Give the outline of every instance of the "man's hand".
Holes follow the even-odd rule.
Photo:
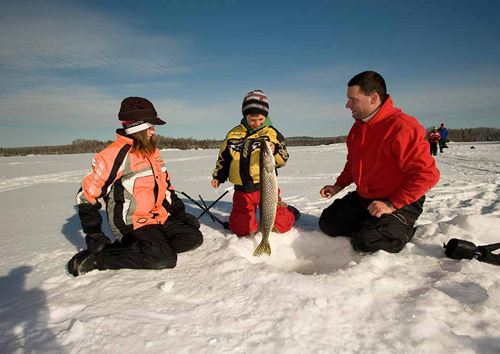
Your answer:
[[[384,214],[390,214],[396,210],[396,209],[392,204],[390,201],[380,201],[376,200],[372,202],[371,202],[369,206],[368,205],[368,210],[371,215],[376,217],[379,218]]]
[[[327,198],[329,199],[341,191],[341,190],[340,186],[336,185],[328,185],[326,186],[325,186],[321,189],[320,194],[323,198]]]
[[[220,181],[214,178],[211,182],[211,183],[213,187],[214,188],[218,188],[220,184]]]

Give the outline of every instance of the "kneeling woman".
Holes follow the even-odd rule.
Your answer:
[[[199,230],[200,224],[194,216],[185,212],[185,206],[175,193],[163,160],[156,147],[154,126],[166,124],[158,116],[152,103],[146,99],[138,97],[129,97],[122,101],[118,117],[124,128],[116,130],[117,140],[96,155],[92,161],[92,172],[84,178],[76,199],[88,249],[78,253],[68,262],[68,270],[72,275],[77,276],[93,270],[118,269],[126,268],[135,269],[154,269],[175,268],[177,261],[177,254],[195,249],[203,243],[203,236]],[[105,201],[109,223],[117,241],[112,244],[109,238],[104,235],[101,229],[102,220],[100,212],[101,206],[99,197]]]

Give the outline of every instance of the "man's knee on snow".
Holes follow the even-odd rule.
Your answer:
[[[335,217],[335,213],[333,213],[329,210],[325,208],[322,213],[319,220],[319,226],[320,230],[329,236],[335,237],[338,236],[342,236],[342,233],[340,229],[336,226],[336,222],[337,218]]]
[[[319,227],[321,231],[328,235],[330,235],[330,231],[331,227],[330,228],[330,223],[325,216],[323,210],[323,212],[320,217],[319,222]]]
[[[388,238],[380,234],[377,235],[372,232],[366,232],[366,230],[362,230],[358,233],[353,233],[351,237],[351,243],[354,249],[355,250],[360,252],[373,253],[380,250],[383,250],[390,253],[398,253],[404,248],[405,244],[402,240],[396,239]]]

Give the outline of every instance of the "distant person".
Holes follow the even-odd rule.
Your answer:
[[[428,138],[430,145],[430,152],[432,156],[436,156],[437,154],[437,150],[438,144],[441,139],[441,136],[439,132],[437,127],[435,127],[429,132],[428,137]]]
[[[347,139],[348,155],[344,169],[334,184],[323,187],[320,192],[322,197],[331,198],[353,182],[356,184],[356,190],[339,199],[323,211],[319,221],[320,229],[330,236],[349,236],[354,249],[363,252],[374,252],[380,250],[396,253],[402,250],[404,246],[413,236],[415,231],[414,223],[422,212],[425,199],[425,193],[437,183],[440,175],[433,158],[429,156],[425,130],[415,118],[409,116],[393,106],[391,96],[387,94],[385,81],[377,72],[367,71],[354,76],[348,84],[346,108],[350,109],[355,122],[350,131]]]
[[[441,137],[440,141],[439,139],[439,144],[440,152],[443,153],[444,148],[448,148],[448,146],[446,144],[447,140],[448,132],[447,128],[445,128],[444,123],[441,123],[440,128],[438,128],[438,132],[440,133]]]
[[[199,229],[200,225],[195,217],[185,212],[185,206],[175,193],[163,159],[156,146],[155,135],[155,125],[165,125],[164,121],[159,118],[153,104],[146,99],[138,97],[128,97],[122,101],[118,117],[122,124],[122,129],[116,130],[117,140],[96,155],[92,161],[92,172],[85,177],[76,198],[79,210],[79,214],[87,245],[87,249],[76,254],[68,263],[68,271],[75,276],[95,270],[130,268],[134,269],[154,269],[175,268],[177,260],[177,254],[195,249],[203,243],[203,237]],[[100,213],[101,205],[100,198],[104,198],[109,223],[117,241],[113,245],[101,230],[102,219]]]
[[[221,147],[213,174],[212,187],[217,188],[228,179],[234,185],[233,206],[229,220],[229,227],[238,237],[253,235],[258,227],[256,219],[256,211],[260,204],[260,193],[261,189],[259,171],[260,140],[263,136],[269,141],[277,163],[284,166],[289,157],[283,136],[272,124],[269,114],[269,102],[265,94],[260,90],[255,90],[248,93],[244,98],[242,105],[242,118],[239,125],[229,131]],[[279,200],[275,221],[275,232],[284,233],[290,230],[301,213],[295,208],[284,203]]]

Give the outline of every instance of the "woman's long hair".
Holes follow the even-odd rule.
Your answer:
[[[155,151],[157,147],[156,144],[156,140],[154,136],[148,139],[147,134],[147,130],[143,130],[129,135],[133,140],[133,145],[131,151],[132,153],[136,153],[141,154],[145,156],[152,155]]]

